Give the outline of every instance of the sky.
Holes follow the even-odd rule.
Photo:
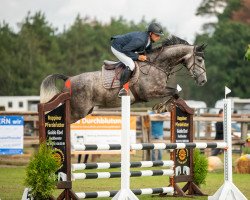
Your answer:
[[[96,18],[99,22],[108,23],[113,16],[117,18],[121,16],[128,21],[132,20],[137,23],[144,17],[148,22],[154,19],[165,27],[166,27],[169,33],[180,37],[187,40],[189,42],[193,42],[196,33],[201,32],[201,28],[203,23],[207,22],[207,19],[195,16],[195,13],[202,0],[156,0],[158,1],[150,0],[1,0],[0,5],[0,22],[6,21],[15,31],[19,31],[17,24],[23,21],[29,10],[33,14],[38,11],[42,11],[45,15],[48,22],[54,27],[58,28],[59,32],[72,25],[78,13],[82,17],[88,16],[91,18]]]

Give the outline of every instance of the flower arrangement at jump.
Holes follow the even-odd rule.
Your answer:
[[[28,186],[27,198],[26,199],[33,199],[40,200],[53,199],[52,194],[56,187],[56,182],[57,178],[56,173],[59,168],[59,164],[60,165],[54,155],[55,151],[52,147],[52,143],[49,141],[41,144],[37,152],[35,152],[31,158],[29,163],[26,169],[26,172],[25,185]],[[23,199],[25,199],[25,197],[23,195]]]
[[[206,183],[206,179],[208,172],[208,160],[205,155],[201,154],[200,150],[198,149],[194,149],[194,181],[196,185],[200,187],[201,185]]]

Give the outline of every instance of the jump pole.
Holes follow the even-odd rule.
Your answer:
[[[136,196],[130,189],[130,96],[122,96],[122,119],[121,140],[121,189],[112,199],[113,200],[139,200]]]
[[[216,192],[213,196],[209,196],[207,200],[247,200],[247,199],[241,192],[233,183],[232,178],[232,147],[231,126],[231,100],[229,99],[224,99],[224,113],[223,120],[224,138],[224,142],[226,142],[228,146],[228,148],[224,150],[224,183]]]

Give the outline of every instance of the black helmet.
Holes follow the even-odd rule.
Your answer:
[[[152,32],[157,35],[164,35],[163,30],[161,25],[155,22],[151,23],[148,27],[148,32]]]

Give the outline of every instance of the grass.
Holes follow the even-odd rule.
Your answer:
[[[0,166],[0,200],[20,200],[24,189],[23,181],[25,176],[25,167],[8,167]],[[86,191],[87,192],[99,190],[99,191],[106,190],[119,190],[120,183],[120,179],[99,179],[97,180],[80,180],[73,182],[73,190],[76,192]],[[168,185],[168,178],[164,176],[165,177],[143,177],[131,178],[131,188],[135,188],[160,187]],[[223,179],[224,175],[223,172],[218,172],[216,173],[209,173],[206,181],[206,185],[202,185],[201,189],[204,193],[212,196],[223,183]],[[249,188],[250,180],[250,174],[234,174],[233,177],[234,183],[245,196],[250,200],[250,192]],[[143,195],[138,198],[145,200],[151,199],[156,200],[160,200],[165,199],[156,195]],[[58,196],[62,190],[56,190],[53,196]],[[193,197],[198,200],[203,200],[207,199],[207,197]],[[175,200],[183,200],[187,198],[176,197]],[[112,198],[102,198],[103,200],[107,200]],[[89,173],[93,170],[88,170]]]
[[[12,166],[0,165],[0,200],[20,200],[25,187],[23,184],[25,176],[25,166]],[[78,180],[73,182],[73,190],[76,192],[83,192],[115,190],[119,190],[120,184],[120,179],[100,179],[96,180]],[[131,184],[131,188],[135,189],[144,188],[166,187],[169,183],[168,177],[164,176],[156,176],[154,177],[132,177],[130,180]],[[213,173],[209,173],[206,180],[206,184],[201,186],[201,190],[206,194],[213,195],[223,183],[224,175],[223,170]],[[233,182],[246,197],[250,200],[250,192],[249,188],[250,180],[250,174],[233,174]],[[119,160],[119,156],[110,155],[106,155],[97,160],[99,162],[114,162]],[[166,199],[158,196],[159,195],[143,195],[137,197],[140,199],[147,200],[151,199],[155,200],[159,200]],[[136,161],[141,160],[141,154],[131,155],[131,160]],[[53,193],[56,198],[63,190],[57,190]],[[205,196],[203,197],[194,197],[194,199],[199,200],[204,200],[208,198]],[[140,169],[139,168],[130,170],[136,171],[143,170],[147,170],[147,168]],[[97,171],[117,171],[120,169],[113,169],[111,170],[99,170]],[[183,200],[187,198],[176,197],[175,200]],[[85,170],[85,172],[96,172],[97,170],[89,170]],[[112,198],[100,198],[103,200],[109,200]],[[167,159],[167,155],[164,154],[164,159]],[[73,158],[73,162],[75,162],[76,158]],[[153,168],[156,169],[163,169],[161,168]],[[166,198],[170,199],[168,198],[174,199],[172,197]]]

